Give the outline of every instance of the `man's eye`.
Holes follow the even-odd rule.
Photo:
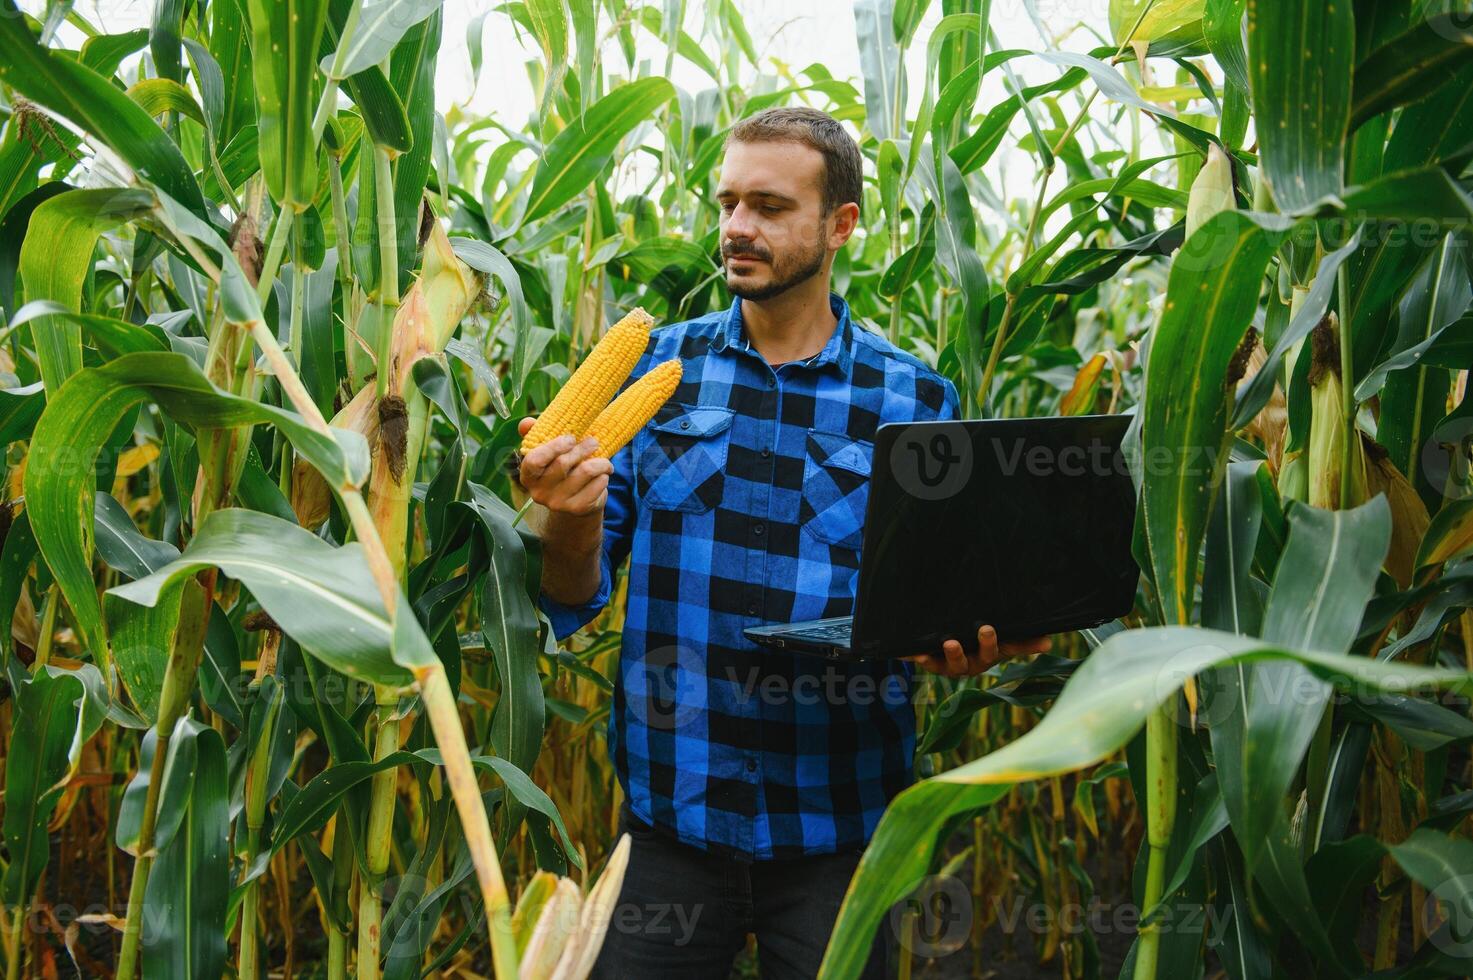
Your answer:
[[[734,205],[729,202],[724,202],[720,205],[723,212],[729,214],[734,210]]]
[[[762,205],[762,210],[767,213],[775,213],[781,210],[779,206],[771,204]]]

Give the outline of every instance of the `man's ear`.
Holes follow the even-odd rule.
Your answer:
[[[830,246],[835,249],[842,247],[853,234],[857,228],[859,216],[859,205],[853,202],[846,202],[835,209],[834,214],[835,218],[833,231],[831,235]]]

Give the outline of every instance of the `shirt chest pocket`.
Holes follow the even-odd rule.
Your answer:
[[[846,434],[809,429],[807,433],[803,491],[800,518],[803,532],[826,544],[856,550],[861,546],[874,443],[854,439]]]
[[[703,514],[719,503],[722,493],[734,410],[716,406],[667,405],[659,410],[649,426],[641,434],[636,459],[636,487],[644,503],[654,509]]]

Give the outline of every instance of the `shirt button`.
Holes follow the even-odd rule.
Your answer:
[[[690,424],[689,420],[682,420],[680,424],[680,429],[690,429]]]
[[[752,758],[747,758],[745,765],[747,772],[755,772],[757,769],[757,761]]]
[[[753,531],[755,535],[759,536],[763,535],[765,528],[765,524],[759,522],[753,526]]]
[[[758,608],[756,603],[749,603],[747,606],[747,614],[751,616],[756,616],[757,614]]]
[[[776,387],[777,381],[776,376],[770,376],[767,380],[767,385],[770,389]]]
[[[771,457],[771,449],[767,447],[763,447],[760,452],[760,456],[765,459]]]

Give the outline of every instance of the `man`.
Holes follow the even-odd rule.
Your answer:
[[[620,822],[635,840],[622,892],[595,975],[643,979],[726,977],[749,932],[755,933],[763,977],[814,977],[848,883],[887,802],[912,781],[915,718],[910,700],[911,664],[900,660],[843,664],[757,647],[742,636],[744,627],[851,613],[875,428],[883,422],[957,418],[960,404],[953,385],[919,360],[852,322],[846,302],[829,290],[833,258],[855,230],[862,200],[861,151],[835,119],[812,108],[775,108],[743,120],[730,133],[719,178],[720,244],[732,307],[656,330],[631,379],[672,356],[684,363],[682,385],[646,428],[611,461],[592,457],[593,442],[565,436],[527,453],[518,475],[534,500],[546,507],[541,603],[560,639],[588,621],[608,602],[614,571],[630,556],[627,611],[610,721],[609,748],[627,801]],[[909,659],[953,678],[977,674],[1008,656],[1047,650],[1048,639],[1000,646],[990,626],[981,628],[978,653],[968,656],[957,641]],[[882,976],[885,953],[883,928],[865,975]]]

